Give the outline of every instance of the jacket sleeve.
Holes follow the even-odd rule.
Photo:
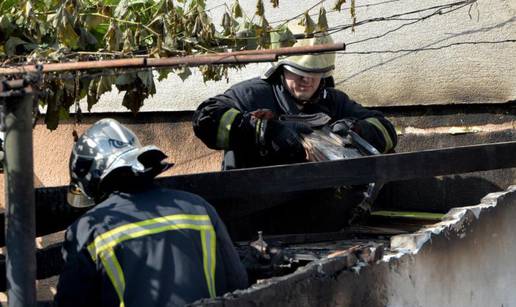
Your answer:
[[[63,244],[63,256],[65,263],[64,268],[60,275],[57,287],[57,292],[54,299],[54,306],[60,307],[63,306],[95,306],[99,305],[99,298],[97,294],[100,293],[99,287],[99,283],[97,279],[96,268],[94,263],[86,249],[81,247],[78,243],[76,235],[76,229],[70,228],[65,232],[65,240]]]
[[[375,110],[371,110],[366,108],[349,98],[345,93],[336,90],[336,103],[334,120],[348,118],[356,120],[357,133],[363,137],[379,150],[380,152],[384,153],[391,152],[397,144],[397,135],[394,127],[390,121],[384,117],[382,112]]]
[[[221,254],[221,260],[223,263],[228,291],[233,291],[239,289],[244,289],[249,286],[247,272],[242,264],[235,248],[224,224],[213,207],[206,202],[207,211],[214,226],[217,238],[217,245]],[[224,293],[217,293],[218,295],[222,295]]]
[[[242,111],[238,107],[238,99],[231,88],[223,94],[212,97],[203,102],[196,110],[193,117],[193,127],[195,135],[205,143],[209,148],[216,149],[235,149],[240,146],[253,146],[255,137],[254,129],[250,123],[250,114]]]

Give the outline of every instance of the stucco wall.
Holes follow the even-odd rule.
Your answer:
[[[69,157],[73,143],[72,133],[74,128],[80,136],[93,122],[105,117],[112,117],[126,125],[136,133],[143,145],[154,144],[163,150],[169,157],[169,161],[174,162],[175,166],[161,175],[168,176],[176,174],[192,173],[204,171],[214,171],[220,169],[221,154],[217,151],[210,150],[198,139],[194,136],[191,126],[191,114],[176,114],[172,116],[164,114],[141,114],[136,118],[130,115],[103,114],[96,116],[85,117],[82,123],[76,124],[72,121],[62,122],[56,131],[49,131],[44,124],[37,124],[33,132],[34,147],[34,161],[35,187],[65,185],[69,183],[68,166]],[[4,176],[0,176],[0,191],[3,191],[4,183]],[[4,204],[4,198],[0,198],[0,205]]]
[[[367,106],[426,104],[487,103],[507,102],[516,98],[516,2],[509,0],[481,0],[452,12],[435,15],[424,20],[416,20],[439,11],[437,7],[454,2],[441,0],[423,1],[397,0],[388,1],[357,0],[357,22],[415,11],[420,12],[400,16],[395,20],[370,22],[356,27],[354,33],[349,29],[334,34],[334,41],[347,43],[347,51],[338,54],[335,75],[337,87],[347,92],[353,98]],[[208,82],[204,84],[198,71],[183,83],[176,75],[158,84],[156,95],[148,100],[143,111],[170,111],[193,110],[203,100],[223,91],[231,84],[258,75],[266,69],[269,64],[252,64],[243,69],[229,73],[230,82]],[[264,1],[269,22],[274,25],[288,17],[299,15],[319,1],[280,1],[280,8],[272,9],[269,1]],[[101,102],[93,108],[93,112],[126,111],[121,105],[122,96],[114,91],[103,96]],[[345,3],[342,13],[327,13],[330,27],[350,24],[349,3]],[[218,25],[224,9],[222,0],[207,0],[211,15]],[[240,1],[245,11],[252,15],[255,10],[256,1]],[[335,1],[326,1],[325,5],[328,12]],[[313,20],[317,20],[318,9],[313,9]]]

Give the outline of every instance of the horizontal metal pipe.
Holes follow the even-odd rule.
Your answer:
[[[239,51],[224,53],[215,53],[207,55],[174,57],[166,58],[139,58],[76,62],[43,64],[42,73],[53,72],[98,69],[130,68],[160,67],[188,65],[187,66],[230,64],[245,64],[259,62],[271,62],[276,61],[279,56],[314,53],[331,52],[345,49],[345,43],[338,43],[334,44],[329,44],[312,46],[294,47],[288,47],[273,49],[253,50]],[[7,75],[34,72],[38,71],[37,65],[24,65],[19,67],[0,68],[0,75]]]
[[[213,56],[193,56],[169,58],[151,58],[147,59],[147,66],[152,67],[165,67],[186,65],[191,66],[195,66],[211,64],[211,65],[224,64],[244,64],[262,62],[272,62],[277,60],[277,56],[274,54],[252,55],[234,55],[230,55],[220,56],[221,55]]]

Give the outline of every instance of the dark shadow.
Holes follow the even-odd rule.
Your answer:
[[[259,196],[251,195],[248,199],[228,200],[212,202],[224,221],[233,240],[241,241],[254,239],[257,235],[257,231],[263,231],[263,235],[325,232],[338,231],[347,225],[351,210],[362,200],[362,188],[347,188],[343,187],[338,189],[325,189],[290,193],[274,194]],[[262,208],[253,212],[256,207]],[[247,208],[247,212],[242,211]]]
[[[375,205],[375,209],[387,208],[399,210],[433,212],[445,213],[455,207],[475,205],[479,204],[481,199],[487,194],[504,190],[507,187],[501,187],[490,181],[480,177],[469,177],[466,175],[455,175],[439,178],[435,178],[421,179],[393,182],[386,184],[380,194]]]

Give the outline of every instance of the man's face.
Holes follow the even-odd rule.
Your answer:
[[[310,74],[310,76],[303,76],[295,74],[287,70],[283,70],[284,77],[288,91],[297,99],[301,101],[308,101],[314,94],[317,90],[320,84],[321,80],[321,74]]]

